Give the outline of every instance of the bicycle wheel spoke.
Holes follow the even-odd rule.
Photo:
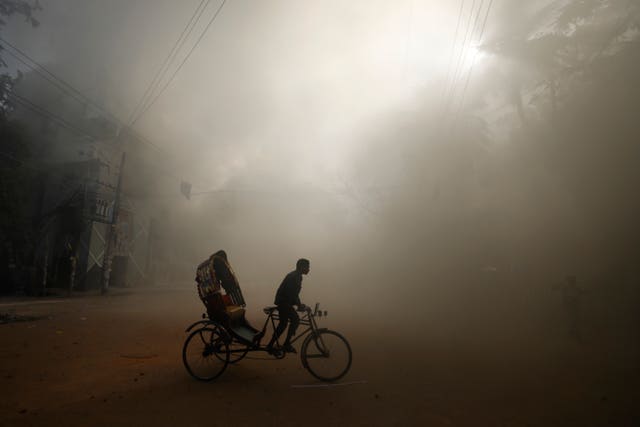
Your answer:
[[[212,380],[219,376],[225,369],[229,361],[229,356],[228,345],[217,329],[209,327],[205,327],[193,332],[187,339],[183,348],[183,361],[188,372],[194,377],[200,380]]]
[[[244,358],[248,354],[249,348],[247,345],[233,341],[233,342],[229,344],[229,363],[232,364],[238,362]],[[216,353],[216,357],[220,357],[222,358],[226,357],[225,354],[220,353]]]
[[[350,347],[346,339],[336,332],[327,330],[323,330],[308,338],[303,345],[302,352],[302,358],[304,366],[317,378],[326,381],[334,381],[344,376],[350,368],[352,355]]]

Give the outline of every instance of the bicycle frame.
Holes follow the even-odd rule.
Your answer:
[[[299,326],[308,326],[301,333],[299,331],[290,343],[294,343],[300,339],[305,336],[310,332],[314,332],[318,330],[317,324],[315,320],[315,316],[312,314],[310,310],[306,310],[304,315],[300,317],[300,321]],[[272,329],[274,332],[277,327],[275,321],[280,321],[279,314],[275,314],[276,308],[269,313],[261,331],[264,337],[269,322],[271,322]]]
[[[317,303],[313,312],[309,309],[301,316],[299,326],[306,327],[302,332],[298,332],[295,337],[291,340],[292,344],[309,334],[311,332],[316,333],[319,329],[316,320],[316,316],[321,316],[323,312],[319,310],[319,305]],[[266,347],[261,347],[260,344],[266,332],[270,322],[273,332],[277,328],[276,321],[280,320],[276,307],[268,313],[260,333],[261,337],[256,347],[251,347],[236,349],[229,349],[229,353],[243,353],[249,351],[266,351]],[[206,326],[207,325],[212,325],[217,327],[224,331],[231,341],[234,341],[233,335],[229,333],[225,327],[218,322],[210,319],[204,319],[193,323],[185,330],[188,332],[198,325]],[[324,342],[320,343],[324,348]],[[276,341],[279,346],[279,339]]]
[[[301,316],[299,326],[308,326],[302,332],[298,332],[295,337],[291,341],[292,344],[306,336],[310,333],[316,334],[320,329],[317,324],[316,317],[321,317],[323,312],[319,310],[319,303],[316,303],[313,313],[310,309],[305,310],[305,314]],[[280,320],[279,315],[275,313],[277,309],[272,309],[268,314],[267,318],[260,333],[264,337],[269,321],[271,325],[274,332],[276,328],[275,320]],[[328,352],[321,337],[320,338],[320,343],[322,349],[319,348],[323,355],[328,356]],[[279,345],[279,339],[275,342]],[[258,350],[264,350],[264,348],[259,348]],[[323,315],[327,315],[326,310]]]
[[[281,321],[277,307],[271,306],[264,309],[266,317],[261,330],[257,330],[246,323],[235,326],[209,319],[204,314],[202,319],[191,324],[186,331],[190,333],[185,341],[182,352],[183,362],[189,373],[198,380],[210,381],[216,378],[226,369],[227,365],[239,362],[250,352],[263,351],[276,359],[283,359],[288,352],[281,348],[279,339],[275,348],[261,345],[270,324],[273,332],[277,329],[276,321]],[[317,317],[326,316],[327,313],[320,310],[317,303],[314,310],[307,308],[300,315],[300,332],[292,338],[291,344],[303,339],[299,351],[303,367],[320,381],[334,381],[344,376],[351,366],[352,356],[350,345],[342,335],[332,330],[318,327]],[[312,361],[325,358],[333,363],[318,363]],[[251,330],[253,335],[247,333],[246,326]],[[335,359],[333,350],[337,350]],[[206,360],[213,360],[212,364]],[[206,362],[203,366],[202,361]]]

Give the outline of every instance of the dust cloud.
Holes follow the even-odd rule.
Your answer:
[[[573,345],[568,318],[574,315],[562,296],[567,276],[575,276],[581,289],[579,321],[583,346],[638,349],[640,201],[638,192],[640,139],[637,117],[640,10],[636,3],[618,0],[594,1],[476,2],[472,11],[470,2],[406,1],[229,2],[165,91],[133,127],[158,147],[121,138],[117,145],[129,155],[124,184],[143,212],[156,220],[159,263],[166,269],[157,279],[191,286],[196,265],[217,249],[225,249],[242,285],[250,313],[270,303],[277,285],[300,257],[311,259],[311,273],[305,279],[301,298],[309,304],[320,301],[343,327],[384,342],[419,342],[433,337],[457,344],[454,351],[518,352],[524,346]],[[14,22],[3,33],[124,120],[131,113],[197,2],[145,1],[43,1],[37,31]],[[215,9],[211,5],[187,45],[191,47]],[[190,201],[178,194],[181,180],[194,184]]]

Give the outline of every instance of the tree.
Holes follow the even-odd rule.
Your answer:
[[[27,163],[31,155],[27,133],[23,126],[9,120],[7,116],[13,110],[10,94],[21,75],[14,77],[6,72],[0,72],[0,138],[2,145],[0,152],[0,277],[4,291],[11,290],[16,283],[25,282],[26,265],[30,263],[33,244],[32,239],[31,194],[28,188],[34,182],[37,172]],[[24,17],[27,23],[34,27],[39,24],[33,14],[41,8],[38,2],[31,3],[23,0],[0,0],[0,31],[7,23],[6,19],[15,15]],[[4,43],[0,43],[0,69],[5,68],[7,65],[3,57]]]
[[[633,80],[640,74],[640,4],[625,0],[577,0],[564,3],[550,2],[550,6],[530,15],[511,18],[516,22],[528,22],[510,29],[483,47],[509,67],[502,77],[519,82],[516,88],[505,89],[505,95],[526,126],[511,125],[511,158],[528,168],[519,170],[503,165],[512,172],[510,185],[527,195],[536,190],[536,202],[529,202],[529,211],[544,217],[543,210],[554,213],[544,226],[548,238],[546,254],[557,264],[577,264],[579,259],[599,274],[614,277],[619,283],[629,279],[639,253],[636,242],[640,235],[640,227],[635,219],[640,213],[640,199],[633,184],[640,180],[637,162],[640,151],[640,129],[637,123],[636,105],[640,90]]]
[[[6,21],[1,17],[10,17],[13,15],[22,15],[28,23],[35,27],[39,25],[37,19],[33,16],[35,11],[40,10],[41,6],[37,0],[33,3],[30,3],[24,0],[0,0],[0,26],[6,25]]]
[[[40,23],[34,16],[35,12],[42,8],[37,0],[32,3],[22,0],[0,0],[0,31],[7,23],[6,19],[15,15],[24,17],[25,21],[33,27],[37,27]],[[11,110],[11,100],[9,95],[16,81],[20,76],[14,78],[7,73],[0,73],[0,120],[6,120],[6,116]],[[7,65],[3,57],[4,43],[0,44],[0,68],[6,68]]]

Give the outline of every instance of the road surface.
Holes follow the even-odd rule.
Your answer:
[[[0,324],[0,383],[3,397],[0,401],[0,426],[285,426],[290,425],[335,426],[639,426],[637,349],[612,344],[603,349],[597,345],[558,342],[544,347],[523,336],[519,340],[467,340],[444,334],[429,334],[439,326],[404,321],[401,317],[386,319],[337,313],[321,320],[321,324],[341,332],[351,341],[354,357],[352,371],[336,386],[324,387],[304,370],[298,357],[292,355],[281,361],[248,359],[229,367],[217,381],[210,383],[197,382],[187,375],[181,360],[181,348],[186,335],[183,329],[203,312],[192,286],[114,292],[107,296],[89,296],[55,299],[0,299],[0,313],[11,314],[15,320],[25,315],[28,320]],[[261,307],[246,307],[255,326],[263,319]]]

